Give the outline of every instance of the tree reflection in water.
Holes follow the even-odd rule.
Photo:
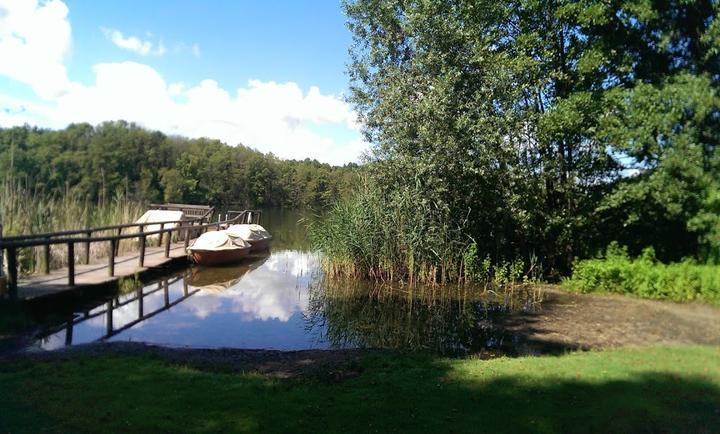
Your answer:
[[[456,354],[493,352],[514,353],[517,339],[502,326],[508,316],[518,313],[530,313],[537,310],[542,299],[542,292],[538,288],[529,286],[517,286],[512,289],[496,292],[470,286],[395,288],[384,285],[373,285],[362,282],[345,281],[341,282],[324,279],[310,290],[308,308],[305,314],[306,331],[320,331],[323,339],[336,348],[354,347],[416,351],[427,351],[440,354]]]

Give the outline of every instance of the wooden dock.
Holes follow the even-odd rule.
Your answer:
[[[8,298],[14,300],[30,300],[84,288],[116,285],[122,279],[135,277],[155,269],[160,269],[178,261],[187,261],[186,249],[194,238],[203,233],[238,223],[259,223],[261,212],[257,210],[231,211],[221,220],[213,221],[213,208],[178,204],[163,205],[177,208],[188,207],[192,218],[188,219],[159,222],[131,223],[104,227],[0,238],[0,250],[4,251],[7,259],[7,294],[0,294],[0,298]],[[18,250],[29,248],[43,248],[44,258],[42,270],[25,276],[18,276]],[[66,267],[50,269],[52,245],[65,245]],[[91,244],[107,244],[107,256],[103,258],[91,258]],[[125,240],[135,247],[119,255],[119,245]],[[76,252],[81,254],[80,259],[76,256]]]
[[[135,252],[115,257],[114,270],[114,276],[109,276],[107,260],[101,261],[94,261],[89,264],[75,265],[75,286],[68,285],[68,271],[67,267],[53,270],[48,274],[38,273],[22,277],[18,281],[18,299],[29,300],[83,287],[94,286],[104,286],[115,283],[120,279],[133,277],[154,269],[167,266],[174,262],[185,261],[187,257],[184,242],[171,244],[168,257],[164,256],[165,247],[154,247],[146,248],[143,266],[139,266],[139,253]]]

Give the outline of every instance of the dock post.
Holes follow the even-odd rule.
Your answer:
[[[172,230],[170,230],[167,234],[167,236],[165,240],[165,257],[167,258],[169,257],[170,247],[172,235]]]
[[[140,243],[139,265],[140,268],[144,267],[144,260],[146,245],[146,237],[144,234],[144,225],[140,225],[139,230],[141,234],[139,243]]]
[[[10,299],[14,300],[18,298],[18,290],[17,285],[18,281],[17,258],[17,252],[16,247],[8,247],[7,250],[8,274],[8,279],[7,284],[8,288],[8,292]]]
[[[71,314],[68,319],[67,321],[66,330],[65,342],[65,346],[69,346],[72,344],[73,336],[73,324],[74,318],[72,314]]]
[[[143,299],[144,295],[142,286],[140,286],[137,290],[138,310],[138,319],[142,318],[144,313],[143,312],[144,308],[143,303]]]
[[[75,270],[74,243],[70,241],[67,245],[68,251],[68,286],[75,286]]]
[[[161,247],[162,245],[163,234],[164,228],[164,224],[161,224],[160,226],[160,230],[158,243],[158,247]]]
[[[115,252],[116,256],[119,255],[120,245],[120,239],[118,239],[116,243],[116,250]],[[117,235],[119,238],[122,234],[122,228],[118,228],[117,231]]]
[[[169,307],[169,289],[168,280],[166,279],[164,280],[163,281],[163,286],[164,304],[165,308]]]
[[[0,248],[0,277],[3,277],[4,269],[4,258],[3,254],[4,252],[2,248]],[[3,236],[3,226],[1,222],[0,224],[0,241],[2,240]]]
[[[86,241],[85,244],[85,252],[84,250],[85,256],[84,261],[85,265],[89,265],[90,261],[90,241]],[[91,238],[92,237],[92,233],[93,232],[90,231],[86,232],[87,238]]]
[[[49,274],[50,272],[50,261],[51,257],[50,244],[43,245],[44,249],[44,259],[43,268],[44,274]]]
[[[114,239],[110,239],[110,248],[108,258],[108,272],[110,277],[114,277],[115,257],[116,241],[118,241]]]
[[[186,226],[184,240],[184,251],[187,252],[187,248],[189,247],[190,233],[190,226]]]
[[[112,334],[113,330],[113,300],[111,300],[106,303],[106,336],[110,336]]]

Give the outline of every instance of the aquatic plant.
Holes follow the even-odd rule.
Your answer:
[[[453,282],[494,282],[502,285],[525,280],[525,262],[519,258],[509,262],[488,257],[479,259],[477,244],[465,234],[465,227],[451,225],[447,208],[422,196],[419,188],[407,187],[384,191],[368,180],[364,180],[354,196],[338,203],[320,219],[315,219],[309,226],[310,237],[314,248],[322,253],[322,265],[325,272],[332,277],[366,278],[377,281],[392,281],[406,283],[439,284]]]
[[[702,301],[720,304],[720,266],[699,264],[689,259],[680,262],[665,264],[656,260],[652,247],[646,248],[638,258],[631,258],[628,254],[627,248],[613,242],[600,258],[577,261],[574,266],[572,276],[564,281],[564,286],[571,290],[585,293],[592,292],[607,292],[636,295],[643,298],[664,299],[679,301]]]

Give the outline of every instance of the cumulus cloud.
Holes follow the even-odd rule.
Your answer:
[[[30,85],[38,96],[45,98],[51,98],[62,93],[69,85],[64,60],[71,48],[71,27],[67,19],[68,9],[62,1],[51,1],[41,4],[34,0],[0,0],[0,74],[22,83]]]
[[[123,119],[170,134],[177,134],[193,138],[202,137],[217,138],[231,145],[243,144],[285,158],[303,159],[308,157],[335,164],[356,161],[367,145],[359,136],[355,113],[341,96],[323,93],[316,85],[304,90],[297,83],[249,80],[245,86],[234,89],[223,89],[216,80],[206,79],[196,83],[168,83],[160,72],[148,65],[135,62],[100,63],[93,66],[94,83],[82,84],[68,80],[63,60],[70,48],[70,27],[67,7],[60,1],[46,2],[0,0],[0,75],[31,85],[40,100],[29,102],[4,100],[0,90],[0,126],[28,123],[61,128],[72,122],[89,122],[94,124],[109,120]],[[107,30],[110,38],[118,45],[142,54],[157,51],[160,47],[133,37],[126,37],[115,30]],[[195,44],[191,50],[199,56],[201,50]]]
[[[113,29],[101,28],[106,37],[114,44],[118,47],[145,56],[150,55],[161,56],[166,53],[166,49],[162,42],[160,42],[156,45],[150,41],[142,40],[135,36],[124,36],[122,32]]]

